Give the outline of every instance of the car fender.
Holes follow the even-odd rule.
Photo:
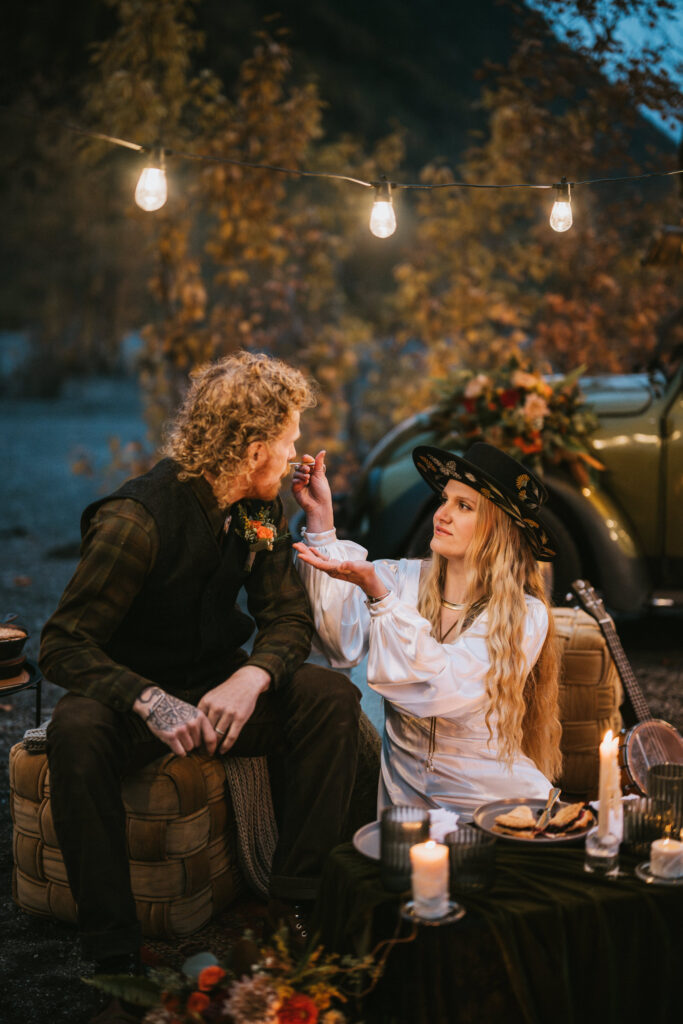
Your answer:
[[[579,490],[560,478],[549,475],[543,478],[550,495],[549,507],[565,526],[576,544],[586,571],[596,575],[592,582],[601,589],[606,603],[616,611],[635,611],[641,609],[649,598],[650,588],[645,560],[634,532],[626,516],[607,492],[594,483],[588,483]]]

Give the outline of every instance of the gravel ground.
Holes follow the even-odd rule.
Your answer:
[[[17,612],[31,632],[26,654],[37,657],[40,628],[55,606],[76,564],[79,511],[98,494],[99,477],[73,476],[68,462],[85,449],[97,468],[107,464],[108,436],[116,435],[125,441],[143,436],[134,387],[127,381],[80,384],[63,398],[55,401],[2,403],[0,426],[9,463],[3,474],[3,500],[0,510],[0,619],[9,612]],[[0,1018],[4,1024],[79,1024],[88,1020],[101,998],[77,979],[90,968],[79,959],[74,931],[61,924],[22,913],[11,899],[12,834],[9,808],[8,751],[34,723],[34,694],[26,692],[0,699],[0,935],[0,976],[4,990]],[[618,624],[622,642],[654,715],[668,720],[683,732],[683,666],[680,654],[683,614],[673,612]],[[183,948],[155,947],[165,962],[178,964],[185,954],[210,947],[218,954],[227,936],[258,920],[258,905],[242,901],[216,925],[195,936]],[[42,718],[46,718],[63,691],[51,684],[44,685]],[[365,690],[364,708],[378,725],[379,704]],[[360,685],[363,667],[353,678]]]

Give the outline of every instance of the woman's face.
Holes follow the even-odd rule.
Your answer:
[[[447,559],[462,559],[472,539],[476,525],[478,504],[481,499],[477,491],[470,487],[452,479],[447,484],[442,494],[442,502],[433,516],[434,531],[430,546],[432,551],[441,555]]]

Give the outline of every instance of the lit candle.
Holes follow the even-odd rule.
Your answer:
[[[448,847],[432,840],[414,845],[410,849],[412,890],[415,914],[421,917],[432,919],[444,916],[448,912],[449,875]]]
[[[616,806],[620,799],[618,756],[618,736],[613,737],[612,730],[607,731],[599,748],[600,761],[599,780],[599,801],[598,834],[601,839],[610,833],[610,813]]]
[[[662,878],[671,879],[683,877],[683,842],[668,838],[664,838],[655,841],[651,844],[650,869],[652,874]]]

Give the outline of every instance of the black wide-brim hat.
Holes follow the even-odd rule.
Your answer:
[[[476,490],[511,517],[524,534],[537,561],[551,561],[557,553],[558,545],[540,511],[548,496],[546,489],[537,476],[503,451],[483,442],[476,442],[467,451],[467,458],[445,450],[430,446],[419,446],[411,453],[416,467],[429,486],[438,494],[442,494],[449,480],[456,480]]]

